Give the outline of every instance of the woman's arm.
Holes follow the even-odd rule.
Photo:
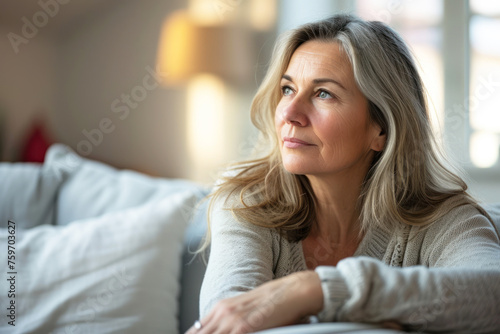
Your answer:
[[[209,261],[200,293],[200,320],[203,327],[200,331],[192,327],[188,333],[204,334],[215,333],[249,333],[264,329],[308,321],[308,316],[316,314],[323,308],[323,297],[318,275],[313,271],[302,271],[274,280],[274,268],[277,264],[273,250],[273,235],[270,229],[260,227],[237,221],[229,211],[225,210],[221,200],[215,204],[211,218],[211,229],[212,237]]]
[[[214,205],[210,219],[211,225],[211,245],[209,259],[200,294],[200,317],[204,317],[214,306],[217,301],[235,296],[244,292],[249,291],[262,284],[273,279],[273,265],[272,238],[271,231],[268,229],[237,221],[229,210],[225,209],[224,201],[219,199]]]
[[[321,310],[323,298],[319,276],[313,271],[308,270],[294,273],[284,277],[267,282],[249,292],[219,301],[201,320],[202,328],[197,330],[194,326],[186,334],[208,334],[212,333],[227,334],[238,334],[251,333],[265,329],[282,326],[308,322],[309,315],[316,314]]]
[[[500,248],[498,236],[490,221],[481,215],[476,215],[460,222],[454,221],[446,225],[432,227],[428,235],[433,237],[424,239],[421,255],[421,262],[429,266],[418,266],[402,268],[390,267],[375,259],[363,257],[344,259],[335,267],[319,267],[315,269],[321,278],[325,307],[318,317],[323,321],[379,322],[391,320],[419,331],[451,331],[455,333],[496,332],[500,331]]]

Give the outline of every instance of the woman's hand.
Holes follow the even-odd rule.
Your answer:
[[[205,318],[200,320],[203,328],[199,329],[192,327],[185,334],[236,334],[250,333],[265,329],[305,322],[307,316],[319,313],[323,307],[323,295],[319,276],[313,271],[302,271],[265,283],[251,291],[234,297],[219,301]]]

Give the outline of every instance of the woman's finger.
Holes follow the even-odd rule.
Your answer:
[[[212,331],[210,331],[210,324],[208,316],[201,320],[197,320],[188,330],[185,334],[205,334],[212,333]]]

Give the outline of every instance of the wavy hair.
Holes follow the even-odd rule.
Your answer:
[[[306,238],[316,217],[316,208],[315,196],[306,176],[292,174],[284,169],[274,122],[274,114],[281,98],[280,81],[295,50],[303,43],[313,40],[338,43],[348,57],[353,69],[355,81],[369,103],[369,118],[380,126],[387,136],[384,149],[376,154],[364,181],[359,199],[361,232],[372,226],[390,229],[401,223],[423,227],[446,214],[451,206],[443,206],[445,201],[455,198],[452,207],[475,202],[466,192],[467,187],[464,181],[445,166],[443,154],[436,143],[430,124],[424,88],[410,51],[398,34],[383,22],[365,21],[354,16],[342,14],[304,25],[281,35],[275,46],[268,71],[254,98],[251,108],[252,122],[260,132],[262,141],[268,150],[263,157],[233,165],[231,176],[222,177],[222,182],[213,195],[211,203],[223,197],[236,218],[257,225],[276,229],[292,243]],[[204,244],[210,243],[210,233]]]

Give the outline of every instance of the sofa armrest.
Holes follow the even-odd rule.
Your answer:
[[[193,252],[198,249],[207,229],[207,222],[206,215],[208,207],[208,201],[205,199],[195,212],[193,219],[186,232],[184,242],[184,246],[181,265],[181,292],[179,298],[179,319],[180,333],[185,333],[199,317],[199,296],[202,282],[205,274],[206,266],[200,255],[194,255]]]
[[[289,326],[281,327],[257,332],[253,334],[323,334],[346,333],[382,334],[404,333],[401,331],[383,328],[380,326],[367,324],[353,323],[317,323],[315,324],[309,324]]]

